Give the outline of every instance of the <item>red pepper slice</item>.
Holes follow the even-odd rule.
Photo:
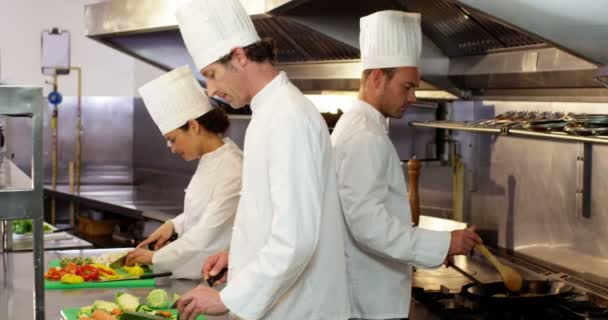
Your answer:
[[[83,266],[79,266],[76,270],[76,275],[82,276],[85,281],[93,280],[97,280],[99,277],[99,272],[97,268],[93,266],[87,265],[81,265]]]

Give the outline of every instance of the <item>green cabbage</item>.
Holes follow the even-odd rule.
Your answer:
[[[123,311],[136,311],[136,310],[140,304],[140,302],[139,297],[137,297],[128,293],[122,293],[120,292],[116,294],[115,298],[115,302],[121,307]]]
[[[159,309],[168,308],[170,305],[168,295],[166,291],[162,289],[153,289],[148,295],[146,299],[147,305],[152,308]]]

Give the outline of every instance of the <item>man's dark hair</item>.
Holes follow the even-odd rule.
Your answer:
[[[212,110],[195,119],[199,124],[209,131],[218,134],[223,134],[228,128],[230,124],[228,117],[226,113],[222,108],[217,107]],[[181,130],[187,131],[189,128],[188,122],[180,127]]]
[[[384,75],[390,80],[393,78],[397,70],[397,68],[379,68]],[[371,72],[375,69],[367,69],[363,71],[362,78],[362,82],[365,83],[371,74]]]
[[[244,47],[243,48],[245,52],[248,59],[252,61],[260,63],[268,61],[273,65],[276,65],[278,55],[276,47],[275,42],[272,38],[265,38],[260,41],[249,45]],[[217,61],[225,65],[231,61],[233,55],[233,51],[224,56]]]

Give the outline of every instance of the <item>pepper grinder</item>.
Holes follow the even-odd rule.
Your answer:
[[[419,184],[418,184],[421,166],[419,159],[418,161],[414,155],[408,162],[409,189],[409,199],[411,210],[411,214],[413,223],[416,227],[419,223],[420,214],[419,189]]]

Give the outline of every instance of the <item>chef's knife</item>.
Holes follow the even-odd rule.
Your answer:
[[[211,287],[212,287],[214,283],[222,278],[225,273],[228,269],[227,268],[223,268],[218,274],[214,276],[210,276],[206,281],[210,288]],[[177,304],[179,300],[180,299],[176,299],[170,308],[173,309],[177,308]]]
[[[126,262],[127,254],[125,254],[125,255],[114,261],[109,264],[109,267],[114,269],[118,269],[122,268],[125,264]],[[167,242],[171,242],[176,240],[178,238],[178,234],[177,233],[173,233],[169,239],[168,238]],[[156,241],[148,244],[148,249],[154,251],[155,245],[156,245]]]
[[[167,241],[167,242],[171,242],[176,240],[178,238],[178,234],[177,233],[173,233]],[[156,241],[148,244],[148,249],[154,251],[155,249]]]
[[[120,320],[167,320],[167,318],[150,314],[142,312],[138,312],[124,311],[122,315],[120,316]]]
[[[210,276],[206,281],[210,288],[211,287],[212,287],[215,282],[221,279],[227,270],[227,268],[223,268],[218,274],[214,276]]]
[[[112,279],[103,279],[96,281],[99,282],[108,282],[115,281],[134,280],[138,280],[155,278],[160,277],[167,277],[172,275],[172,272],[165,272],[163,273],[158,273],[146,274],[139,276],[126,276],[118,278]]]

